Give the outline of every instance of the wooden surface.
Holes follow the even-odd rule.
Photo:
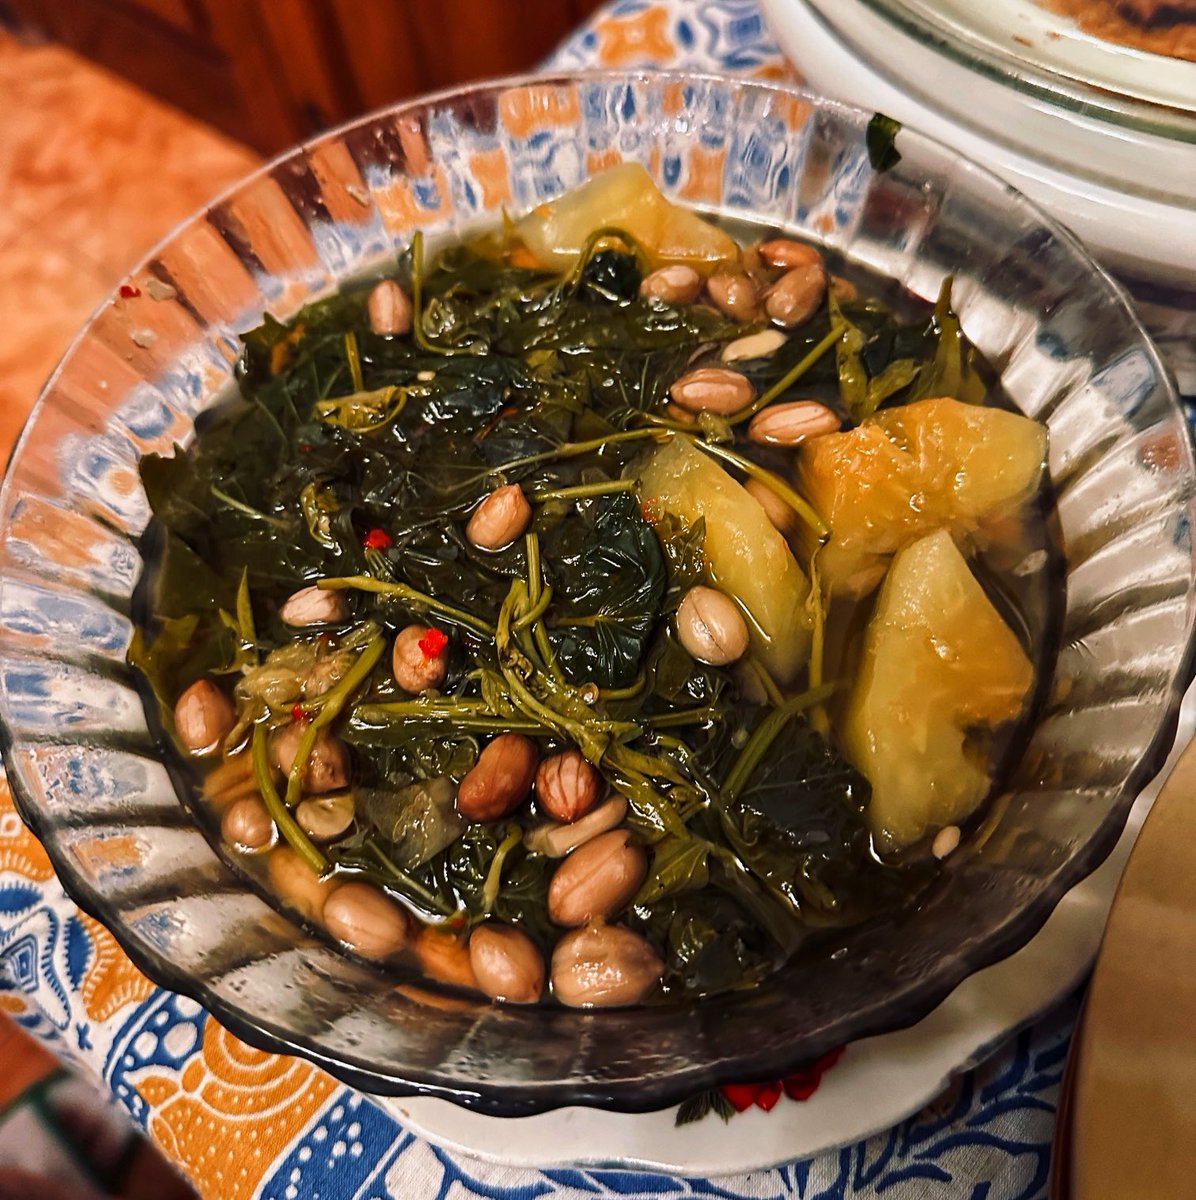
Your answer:
[[[1072,1115],[1070,1178],[1073,1200],[1162,1200],[1196,1195],[1196,962],[1196,750],[1195,743],[1183,755],[1155,803],[1134,848],[1114,903],[1077,1038]]]
[[[329,126],[398,99],[472,79],[530,69],[601,2],[597,0],[5,0],[23,22],[264,153],[274,153]]]
[[[14,440],[40,388],[73,337],[101,301],[112,293],[135,262],[183,218],[259,162],[255,154],[58,46],[29,46],[0,31],[0,324],[0,463],[6,461]]]

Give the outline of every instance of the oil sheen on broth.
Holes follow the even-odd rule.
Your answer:
[[[237,396],[202,415],[187,450],[143,460],[142,477],[154,513],[132,651],[194,813],[238,868],[308,924],[383,969],[510,1002],[603,1006],[678,1000],[749,986],[789,958],[863,920],[901,919],[1015,764],[1054,661],[1060,617],[1060,558],[1045,463],[1046,430],[1017,414],[951,312],[949,283],[933,309],[878,279],[772,230],[718,227],[668,203],[638,168],[618,167],[509,228],[432,257],[413,244],[392,280],[360,285],[246,335]]]

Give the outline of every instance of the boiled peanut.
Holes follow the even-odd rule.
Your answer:
[[[577,926],[594,919],[606,919],[621,911],[638,891],[647,872],[647,859],[643,848],[632,840],[632,833],[626,829],[616,829],[598,836],[570,854],[556,870],[549,884],[547,900],[549,916],[558,925]]]
[[[376,284],[370,294],[367,307],[371,328],[376,334],[389,336],[406,334],[411,329],[413,312],[411,302],[402,288],[395,280],[386,279]]]
[[[535,742],[521,734],[504,732],[495,738],[483,748],[474,766],[463,778],[457,791],[456,806],[461,815],[471,821],[492,821],[507,815],[520,805],[529,794],[539,759],[539,752]]]
[[[309,919],[316,922],[320,921],[326,900],[335,886],[331,879],[322,880],[295,851],[286,846],[279,846],[270,853],[267,864],[267,872],[272,888],[281,899]]]
[[[336,888],[324,903],[322,920],[329,932],[357,953],[367,958],[385,958],[401,949],[408,940],[410,920],[405,911],[373,885],[359,882],[350,882]]]
[[[831,409],[817,401],[807,400],[771,404],[755,415],[748,425],[747,435],[750,440],[760,444],[787,447],[796,446],[809,439],[836,432],[841,428],[841,420]]]
[[[524,533],[531,522],[532,510],[519,484],[510,484],[497,488],[485,497],[471,515],[465,531],[467,540],[477,548],[492,551],[504,549]]]
[[[748,335],[725,344],[719,356],[724,363],[764,358],[771,355],[787,342],[787,337],[778,329],[767,329],[754,334]]]
[[[552,955],[551,971],[553,993],[561,1003],[574,1007],[590,1007],[638,1004],[659,982],[663,972],[663,963],[646,940],[625,927],[592,923],[567,933],[560,939]]]
[[[645,276],[641,282],[639,292],[641,297],[660,300],[666,303],[676,305],[685,305],[693,303],[701,292],[702,280],[697,271],[685,264],[673,264],[658,269]]]
[[[707,292],[717,308],[732,319],[745,322],[755,319],[759,312],[760,294],[758,286],[748,275],[742,273],[716,272],[707,281]]]
[[[760,243],[757,248],[760,259],[770,267],[788,269],[813,265],[823,266],[822,253],[814,246],[791,239],[777,238]]]
[[[423,625],[413,624],[406,627],[396,635],[392,655],[392,667],[395,680],[404,690],[413,693],[438,688],[444,683],[448,668],[448,641],[441,632]]]
[[[348,747],[324,729],[318,732],[310,754],[304,766],[301,778],[303,791],[319,793],[341,790],[348,785],[350,776],[350,761]],[[272,760],[284,776],[289,774],[306,727],[300,722],[291,722],[274,733],[269,741]]]
[[[749,638],[746,622],[735,603],[721,591],[702,585],[696,585],[687,592],[677,612],[676,625],[678,638],[684,648],[697,660],[715,666],[724,666],[739,659],[747,649]]]
[[[825,268],[819,263],[794,268],[788,271],[769,288],[765,296],[764,305],[767,316],[784,327],[791,328],[801,324],[810,318],[821,304],[825,293],[827,278]]]
[[[487,922],[473,929],[469,943],[469,956],[471,968],[481,990],[494,999],[514,1003],[535,1003],[542,994],[545,981],[545,966],[543,958],[532,940],[523,932],[513,927],[493,922]]]
[[[416,956],[425,974],[442,982],[473,989],[478,989],[478,983],[472,967],[469,950],[458,938],[451,934],[431,927],[425,927],[420,930],[413,947]]]
[[[232,845],[251,850],[259,849],[270,843],[274,836],[274,823],[262,800],[256,797],[245,797],[234,802],[225,811],[221,820],[221,834],[225,841]]]
[[[551,822],[535,827],[526,834],[523,842],[529,850],[554,858],[561,858],[599,835],[620,825],[627,813],[628,805],[625,797],[615,794],[570,825]]]
[[[295,808],[295,819],[304,832],[317,841],[329,841],[344,834],[352,824],[355,816],[355,806],[352,794],[347,792],[309,797],[301,801]]]
[[[179,739],[192,754],[201,756],[214,752],[236,723],[236,716],[232,703],[217,685],[206,679],[201,679],[189,686],[180,696],[174,708],[174,723]]]
[[[676,404],[693,413],[709,412],[718,415],[728,415],[738,412],[752,402],[756,394],[756,389],[750,380],[740,372],[721,367],[699,367],[686,372],[670,386],[669,395]]]
[[[311,586],[295,591],[279,609],[279,618],[283,623],[293,627],[305,627],[341,622],[348,614],[347,602],[340,591]]]
[[[588,813],[601,797],[603,786],[601,774],[575,748],[543,759],[535,775],[535,791],[539,806],[549,815],[562,822],[572,822]]]

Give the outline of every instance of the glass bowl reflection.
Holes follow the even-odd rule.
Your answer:
[[[15,452],[0,497],[0,718],[13,793],[74,900],[111,929],[136,964],[158,983],[197,998],[237,1035],[267,1049],[302,1054],[367,1091],[437,1095],[510,1116],[578,1102],[628,1110],[663,1107],[721,1080],[775,1077],[845,1041],[916,1022],[970,973],[1014,951],[1037,931],[1061,896],[1111,850],[1139,787],[1163,762],[1193,663],[1192,451],[1186,424],[1162,365],[1119,291],[1066,232],[985,171],[915,134],[900,134],[901,162],[882,175],[871,168],[864,139],[868,115],[790,88],[709,77],[628,74],[500,81],[405,104],[333,132],[277,159],[181,226],[129,276],[140,295],[108,301],[79,336],[45,389]],[[1051,428],[1051,468],[1067,559],[1064,635],[1052,692],[1008,789],[914,914],[846,934],[749,992],[692,1005],[607,1012],[515,1009],[444,997],[353,962],[267,904],[191,822],[125,662],[147,510],[136,472],[139,455],[187,442],[195,418],[230,385],[238,335],[269,312],[284,319],[345,280],[385,270],[416,230],[449,237],[542,202],[618,158],[641,160],[671,195],[706,210],[796,230],[931,299],[949,274],[965,331],[997,367],[1013,402]]]

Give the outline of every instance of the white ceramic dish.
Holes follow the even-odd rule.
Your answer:
[[[989,167],[1065,223],[1148,304],[1149,323],[1188,394],[1196,393],[1196,141],[1111,121],[1097,109],[1064,102],[1049,89],[1031,92],[1015,74],[987,73],[922,30],[917,34],[882,16],[868,0],[761,0],[761,7],[783,50],[814,88],[840,99],[885,113],[944,142]],[[1027,6],[1029,0],[1001,0],[985,7],[988,35],[993,36]],[[1125,50],[1141,74],[1141,60],[1157,64],[1160,76],[1182,67],[1196,82],[1196,65]],[[942,0],[943,19],[974,9],[971,0]],[[1066,26],[1065,20],[1044,12],[1034,18],[1040,25]],[[1082,42],[1077,33],[1070,42],[1077,55]]]
[[[1122,870],[1150,806],[1196,728],[1196,692],[1186,698],[1174,749],[1163,771],[1140,795],[1117,847],[1103,865],[1067,895],[1037,936],[1015,955],[968,978],[934,1012],[910,1028],[852,1044],[810,1099],[800,1104],[782,1099],[770,1113],[751,1108],[725,1126],[714,1116],[678,1128],[675,1108],[647,1114],[626,1114],[573,1106],[526,1118],[494,1118],[431,1098],[377,1098],[411,1129],[452,1150],[494,1162],[527,1167],[624,1167],[718,1176],[759,1170],[849,1144],[897,1124],[938,1096],[953,1077],[988,1057],[1002,1042],[1080,984],[1094,961]]]
[[[1004,77],[1015,87],[1043,92],[1060,107],[1087,106],[1106,120],[1129,128],[1150,129],[1180,139],[1196,135],[1196,62],[1151,53],[1092,36],[1079,27],[1073,19],[1050,10],[1047,0],[988,0],[981,5],[972,0],[867,0],[873,10],[889,12],[930,36],[941,35],[974,64]]]

